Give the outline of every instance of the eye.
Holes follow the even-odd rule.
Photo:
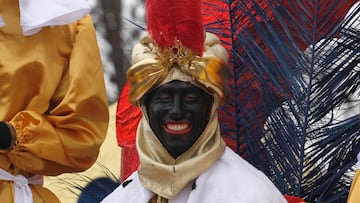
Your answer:
[[[185,101],[190,102],[195,102],[199,100],[199,99],[198,95],[194,94],[186,94],[185,99]]]
[[[158,94],[156,97],[156,101],[161,103],[165,103],[170,101],[171,99],[171,98],[170,94],[166,93],[160,93],[162,94]]]

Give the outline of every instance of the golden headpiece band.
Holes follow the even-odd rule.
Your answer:
[[[127,78],[130,88],[129,98],[132,103],[138,105],[141,98],[153,88],[161,84],[168,76],[173,80],[185,80],[193,84],[211,93],[221,105],[225,101],[229,94],[228,82],[229,74],[229,69],[227,64],[228,60],[228,55],[226,49],[220,45],[220,41],[215,34],[207,33],[204,45],[204,52],[202,56],[198,56],[193,52],[185,47],[178,40],[174,43],[175,45],[162,50],[155,46],[150,36],[147,33],[134,48],[132,55],[132,63],[134,64],[127,72]],[[180,71],[172,71],[170,70],[177,67]],[[182,76],[179,73],[185,74],[187,77]],[[168,74],[177,74],[170,76]]]

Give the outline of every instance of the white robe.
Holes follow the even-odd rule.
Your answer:
[[[219,203],[223,202],[230,203],[255,203],[259,202],[264,203],[285,203],[287,202],[281,193],[265,175],[250,164],[227,147],[221,158],[205,172],[198,177],[195,182],[195,188],[192,183],[186,187],[174,198],[168,201],[170,203]],[[118,202],[137,203],[146,203],[155,195],[150,191],[142,186],[139,180],[138,173],[134,172],[124,183],[117,188],[104,199],[101,203],[114,203]]]

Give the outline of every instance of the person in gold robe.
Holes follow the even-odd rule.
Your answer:
[[[22,202],[42,202],[53,203],[60,202],[56,196],[47,189],[41,186],[43,176],[55,176],[63,173],[84,171],[94,164],[97,158],[100,146],[105,138],[108,122],[108,106],[103,75],[102,64],[96,39],[96,35],[92,20],[89,14],[90,9],[85,0],[70,1],[66,0],[55,1],[39,0],[0,0],[0,172],[0,199],[1,203]]]

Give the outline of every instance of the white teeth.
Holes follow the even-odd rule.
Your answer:
[[[188,124],[169,124],[168,123],[167,128],[174,131],[180,131],[185,129],[188,128]]]

